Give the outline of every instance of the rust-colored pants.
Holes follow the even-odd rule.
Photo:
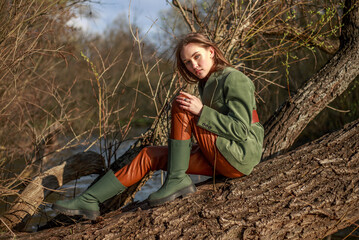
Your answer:
[[[191,174],[213,176],[214,164],[216,173],[231,178],[235,178],[243,176],[243,174],[230,165],[218,150],[215,145],[217,135],[199,127],[196,124],[197,120],[194,115],[180,108],[178,103],[174,100],[171,113],[172,119],[171,133],[170,138],[178,140],[186,140],[190,139],[193,133],[198,143],[192,147],[188,169],[186,173]],[[124,186],[128,187],[139,181],[150,171],[161,170],[167,170],[168,147],[164,146],[152,146],[145,148],[134,158],[132,162],[115,173],[115,174],[118,179]]]

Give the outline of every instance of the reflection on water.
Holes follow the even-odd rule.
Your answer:
[[[61,192],[57,192],[50,195],[46,200],[47,203],[41,207],[41,211],[37,214],[35,214],[27,226],[26,231],[36,231],[39,226],[43,225],[58,214],[51,209],[52,203],[59,199],[70,199],[78,195],[87,189],[87,188],[98,176],[96,173],[91,175],[85,176],[78,179],[70,182],[62,186],[59,190]],[[146,182],[139,192],[137,192],[134,198],[134,201],[141,201],[146,200],[149,194],[159,189],[162,185],[161,181],[161,177],[162,171],[158,171],[154,173],[152,178]],[[117,157],[122,155],[130,148],[134,141],[131,141],[122,142],[120,147],[117,151]],[[205,176],[194,175],[190,175],[193,182],[196,183],[207,180],[209,178]],[[99,152],[99,148],[97,146],[93,146],[90,150]],[[165,179],[165,172],[163,172],[163,179]],[[73,152],[79,152],[78,150]]]

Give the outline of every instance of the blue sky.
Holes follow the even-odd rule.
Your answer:
[[[80,28],[84,31],[88,33],[100,33],[106,29],[119,15],[124,15],[128,20],[129,8],[131,2],[130,14],[131,18],[131,22],[139,26],[143,31],[148,31],[155,20],[159,19],[159,15],[160,11],[171,8],[170,4],[165,0],[99,0],[100,4],[96,3],[91,3],[91,9],[94,14],[95,18],[80,17],[72,20],[69,24]],[[151,29],[151,33],[158,31],[160,30],[155,24]]]

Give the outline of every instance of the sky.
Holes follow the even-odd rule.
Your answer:
[[[72,20],[67,24],[80,28],[87,33],[100,33],[104,31],[119,15],[124,15],[128,20],[129,8],[130,10],[131,22],[136,24],[138,26],[144,31],[151,29],[152,33],[158,31],[160,31],[158,26],[155,25],[151,28],[153,22],[159,19],[159,12],[171,8],[170,4],[165,0],[99,0],[91,2],[91,11],[95,17],[89,18],[83,16]]]

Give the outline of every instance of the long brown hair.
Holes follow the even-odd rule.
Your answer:
[[[214,50],[214,62],[213,71],[217,71],[222,69],[228,66],[233,66],[229,62],[224,56],[222,52],[217,46],[216,44],[211,41],[204,35],[200,33],[189,33],[182,38],[178,43],[176,47],[176,63],[177,69],[186,82],[191,83],[195,83],[200,80],[195,75],[188,71],[185,65],[181,59],[181,52],[183,47],[190,43],[194,43],[198,44],[202,47],[207,48],[212,47]]]

